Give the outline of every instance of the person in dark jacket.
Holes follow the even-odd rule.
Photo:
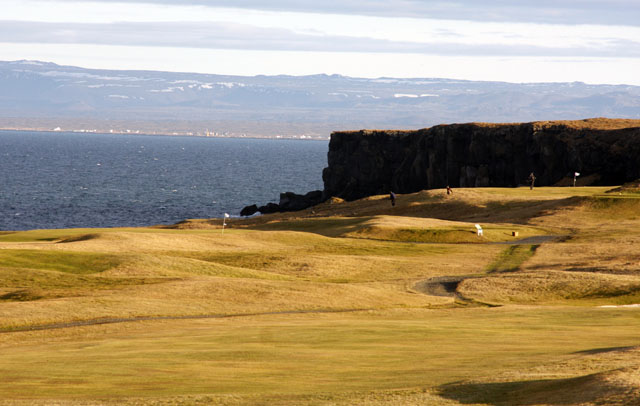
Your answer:
[[[528,180],[530,183],[530,189],[533,190],[534,186],[534,185],[536,178],[533,172],[529,175]]]

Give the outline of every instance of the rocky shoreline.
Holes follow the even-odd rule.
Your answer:
[[[318,190],[302,195],[290,192],[281,193],[279,203],[268,203],[262,206],[258,206],[254,204],[243,208],[240,213],[241,216],[250,216],[258,212],[265,214],[280,212],[297,211],[305,209],[321,203],[326,200],[323,191]]]

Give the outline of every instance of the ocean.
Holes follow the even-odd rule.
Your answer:
[[[327,164],[328,142],[306,140],[215,138],[55,132],[0,131],[0,230],[17,230],[63,228],[140,226],[171,224],[190,218],[222,217],[226,213],[236,217],[244,206],[255,203],[259,205],[279,201],[279,193],[287,191],[302,193],[322,188],[322,170]]]

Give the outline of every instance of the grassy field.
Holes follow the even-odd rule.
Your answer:
[[[219,220],[190,220],[171,227],[144,228],[43,230],[0,233],[0,404],[113,405],[354,405],[640,405],[640,214],[640,196],[634,188],[568,188],[459,189],[449,196],[440,189],[399,196],[394,208],[383,195],[348,203],[335,199],[305,211],[232,220],[223,235]],[[476,236],[475,223],[483,225],[484,237]]]

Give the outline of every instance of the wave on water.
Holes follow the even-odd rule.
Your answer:
[[[17,230],[53,228],[141,226],[159,224],[171,224],[190,218],[222,217],[226,212],[235,217],[243,207],[254,202],[278,202],[280,192],[289,191],[300,193],[322,188],[322,170],[326,165],[327,141],[209,138],[104,134],[51,133],[0,131],[0,230]]]

